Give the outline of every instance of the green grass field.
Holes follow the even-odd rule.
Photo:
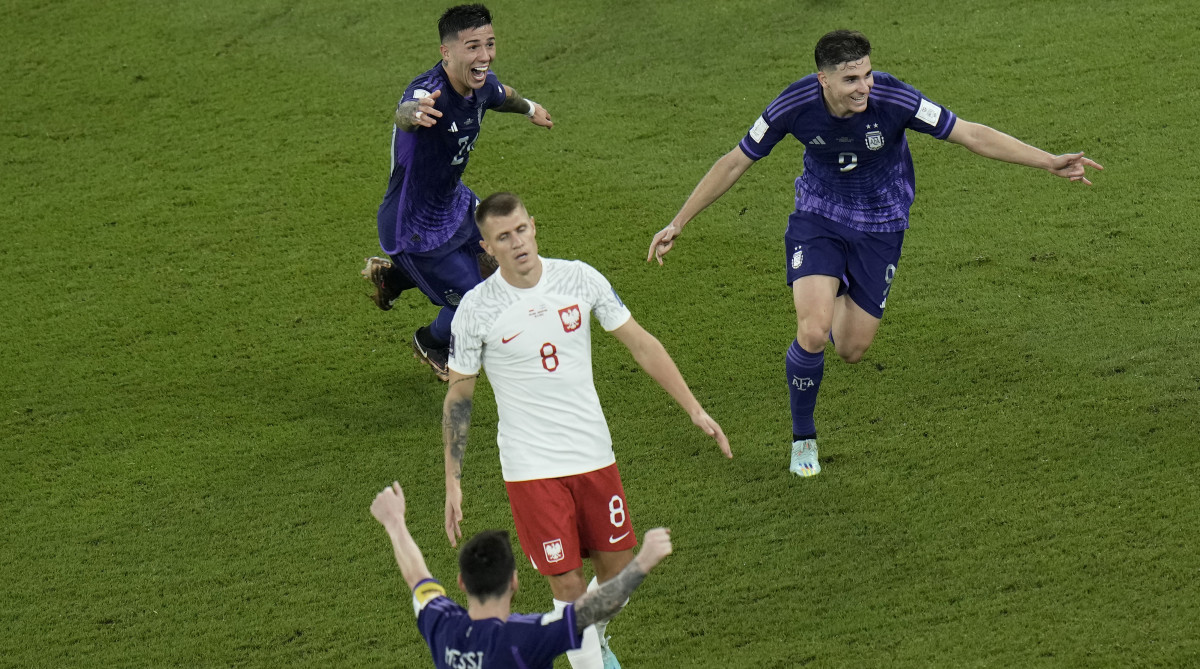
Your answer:
[[[1200,664],[1200,437],[1200,189],[1193,147],[1200,138],[1200,14],[1186,1],[782,2],[545,3],[495,0],[499,77],[549,109],[557,126],[547,133],[515,115],[489,115],[465,180],[478,194],[516,190],[537,218],[543,255],[584,259],[608,275],[640,322],[661,339],[734,446],[728,462],[610,336],[596,335],[596,374],[637,527],[671,526],[676,549],[609,629],[625,667],[1002,667],[1195,666]],[[0,248],[0,515],[0,667],[190,666],[430,666],[384,534],[367,512],[375,492],[397,478],[409,492],[409,522],[433,572],[452,584],[457,564],[442,527],[441,385],[409,356],[408,339],[435,312],[414,292],[387,314],[374,309],[358,269],[377,249],[374,214],[386,182],[392,107],[410,78],[435,64],[437,3],[279,1],[183,3],[10,0],[0,30],[0,208],[4,233]],[[770,99],[811,69],[812,44],[835,27],[857,27],[873,39],[875,68],[897,74],[958,113],[1055,152],[1083,150],[1107,167],[1090,189],[917,135],[911,138],[919,185],[907,246],[880,336],[859,366],[829,358],[818,413],[824,473],[802,481],[786,472],[790,428],[782,357],[795,328],[780,243],[803,148],[790,139],[688,228],[664,269],[644,263],[647,245],[715,159],[733,147]],[[512,526],[495,450],[495,404],[481,383],[464,480],[466,531]],[[551,601],[545,581],[524,564],[516,608],[543,611]]]

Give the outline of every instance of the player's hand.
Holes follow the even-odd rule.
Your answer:
[[[372,515],[386,528],[390,530],[396,527],[403,527],[405,520],[405,500],[403,492],[398,482],[394,482],[384,489],[377,495],[370,508]]]
[[[672,223],[661,230],[655,235],[650,246],[646,261],[648,262],[656,258],[661,267],[663,264],[663,258],[673,247],[675,238],[679,235],[680,230]]]
[[[660,527],[649,530],[644,535],[641,549],[635,559],[642,571],[647,573],[667,556],[672,553],[672,547],[669,528]]]
[[[553,127],[553,123],[550,114],[539,104],[534,101],[534,112],[530,119],[530,121],[536,125],[544,127],[549,129]]]
[[[1103,166],[1088,158],[1084,157],[1083,151],[1079,153],[1057,155],[1052,160],[1050,170],[1053,174],[1068,179],[1073,182],[1080,181],[1086,185],[1092,185],[1091,181],[1086,178],[1086,168],[1090,167],[1097,170],[1103,170]]]
[[[435,102],[440,96],[442,90],[439,89],[426,96],[419,99],[417,107],[414,111],[413,116],[413,124],[428,128],[436,125],[437,121],[443,114],[435,108]]]
[[[452,547],[456,547],[458,540],[462,538],[462,532],[460,526],[463,516],[461,508],[462,504],[462,498],[461,487],[447,485],[447,489],[445,509],[445,530]]]
[[[711,437],[715,439],[723,454],[728,458],[733,457],[729,443],[727,438],[719,424],[714,420],[704,411],[701,410],[690,416],[693,423]]]

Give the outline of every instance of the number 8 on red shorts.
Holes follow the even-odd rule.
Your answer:
[[[521,548],[538,571],[545,575],[559,575],[579,568],[591,551],[614,552],[634,549],[637,542],[616,463],[607,467],[587,473],[557,478],[505,482]]]

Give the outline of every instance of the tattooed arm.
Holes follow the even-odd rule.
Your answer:
[[[394,122],[398,129],[405,132],[411,132],[420,127],[431,127],[437,123],[437,119],[443,114],[435,108],[435,104],[441,93],[440,89],[419,99],[407,101],[399,104],[395,113]]]
[[[581,634],[585,628],[597,622],[608,619],[616,613],[653,567],[672,552],[669,528],[654,528],[645,534],[641,551],[617,576],[600,585],[598,589],[588,592],[575,601],[576,631]]]
[[[506,85],[504,85],[506,97],[505,101],[495,108],[499,112],[519,113],[524,114],[535,124],[548,128],[554,127],[549,113],[539,104],[521,96],[517,91]]]
[[[472,408],[473,396],[477,377],[460,374],[451,369],[449,373],[449,385],[443,409],[443,437],[445,448],[445,480],[446,486],[445,529],[452,546],[456,546],[458,539],[462,537],[460,525],[462,518],[462,498],[461,487],[462,465],[466,446]]]

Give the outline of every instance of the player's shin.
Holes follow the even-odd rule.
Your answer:
[[[448,307],[443,307],[424,333],[429,338],[427,342],[422,343],[432,348],[444,348],[449,344],[451,329],[451,324],[455,313],[455,309]]]
[[[803,349],[794,339],[786,353],[785,364],[789,389],[794,441],[815,438],[816,434],[814,415],[817,396],[824,371],[824,352],[811,353]]]

